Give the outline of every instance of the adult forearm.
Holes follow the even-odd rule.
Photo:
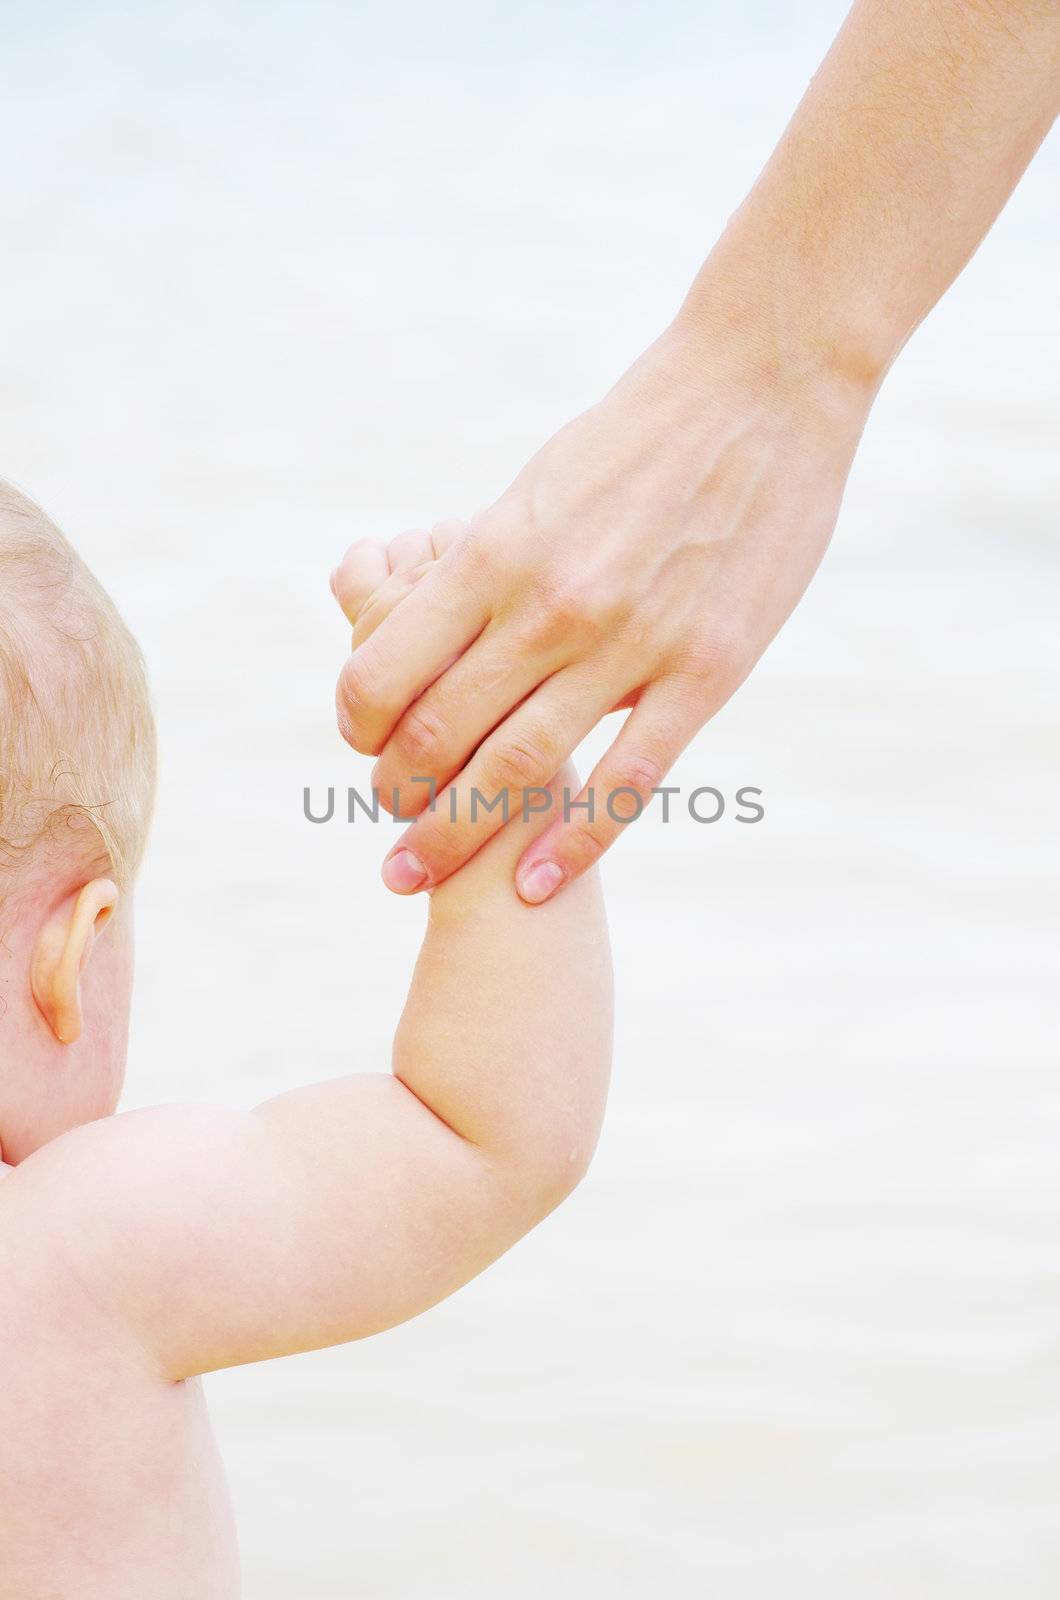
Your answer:
[[[1055,0],[858,0],[756,185],[732,219],[690,293],[683,320],[710,330],[735,327],[754,338],[764,363],[781,378],[820,366],[858,384],[875,387],[906,340],[967,262],[1003,206],[1060,108],[1060,4]]]

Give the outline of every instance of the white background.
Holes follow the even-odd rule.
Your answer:
[[[809,596],[746,688],[691,748],[674,782],[762,786],[769,814],[759,827],[642,821],[607,864],[620,1006],[614,1099],[596,1168],[574,1200],[488,1276],[421,1322],[362,1346],[223,1376],[210,1385],[241,1524],[248,1600],[643,1600],[802,1600],[1047,1600],[1060,1586],[1060,1254],[1057,895],[1060,317],[1057,143],[1047,145],[991,238],[888,380],[853,475],[835,545]],[[330,702],[346,639],[326,577],[348,539],[468,512],[493,497],[555,426],[596,398],[671,315],[704,253],[755,174],[840,20],[839,3],[438,5],[240,4],[4,4],[0,469],[47,505],[112,590],[144,644],[156,690],[164,765],[157,828],[139,896],[141,956],[128,1103],[200,1097],[245,1104],[304,1080],[385,1062],[423,911],[385,896],[376,871],[393,830],[303,821],[302,785],[367,783],[368,766],[338,742]]]

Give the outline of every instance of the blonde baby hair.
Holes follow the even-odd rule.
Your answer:
[[[45,845],[101,861],[122,889],[132,884],[141,861],[150,822],[155,786],[155,731],[144,664],[139,648],[108,595],[46,513],[16,489],[0,481],[0,899],[7,894],[6,878],[23,873]]]

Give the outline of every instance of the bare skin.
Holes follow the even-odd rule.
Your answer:
[[[391,575],[369,625],[362,622],[338,685],[339,728],[356,750],[378,756],[374,777],[385,806],[417,818],[384,863],[384,880],[398,893],[433,887],[462,865],[499,826],[499,813],[471,815],[468,794],[544,784],[609,709],[633,708],[588,783],[598,803],[555,821],[521,857],[517,888],[530,904],[545,900],[601,856],[625,826],[601,801],[620,787],[648,800],[682,749],[743,681],[795,606],[828,546],[857,444],[885,373],[914,329],[961,270],[988,230],[1060,108],[1060,9],[1055,0],[858,0],[766,169],[710,256],[677,319],[600,403],[556,434],[494,505],[470,520],[351,549],[332,578],[342,602],[367,561]],[[458,789],[455,824],[447,800],[428,810],[429,787]]]
[[[131,974],[132,916],[111,882],[50,856],[18,897],[3,905],[0,1107],[0,1361],[4,1374],[0,1463],[0,1600],[235,1600],[241,1590],[231,1509],[197,1378],[209,1370],[362,1338],[422,1312],[478,1274],[566,1196],[588,1165],[602,1117],[610,1058],[611,966],[598,882],[588,879],[542,917],[522,905],[510,884],[516,859],[544,824],[516,819],[432,898],[429,927],[395,1041],[392,1072],[364,1072],[288,1093],[248,1113],[178,1105],[113,1116],[124,1067]]]

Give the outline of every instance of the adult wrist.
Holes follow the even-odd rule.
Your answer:
[[[848,293],[837,280],[829,278],[811,258],[801,258],[791,243],[779,248],[766,231],[741,223],[738,216],[720,240],[692,286],[674,322],[680,340],[695,348],[737,350],[754,378],[774,392],[867,414],[892,362],[904,342],[872,305],[869,292]]]

